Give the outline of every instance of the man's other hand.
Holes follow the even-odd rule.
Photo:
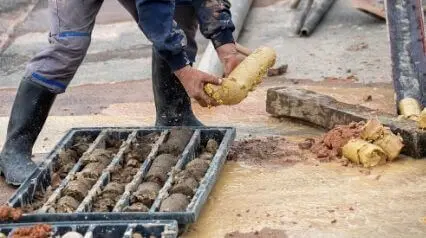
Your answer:
[[[234,68],[238,66],[244,58],[243,56],[239,55],[235,44],[233,43],[229,43],[221,46],[216,49],[219,58],[223,65],[224,69],[224,74],[226,78],[234,69]]]

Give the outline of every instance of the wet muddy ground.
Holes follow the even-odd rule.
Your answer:
[[[274,231],[281,236],[285,234],[290,237],[313,237],[319,234],[329,237],[352,237],[356,236],[383,237],[423,237],[426,230],[424,219],[426,212],[423,201],[426,194],[426,164],[424,160],[418,161],[404,158],[383,166],[371,169],[365,169],[354,166],[344,166],[339,161],[321,162],[310,155],[308,150],[300,150],[299,145],[305,142],[306,138],[318,138],[324,131],[294,120],[271,118],[265,111],[265,97],[267,88],[282,85],[306,88],[333,96],[344,102],[363,105],[389,112],[394,110],[392,103],[392,88],[387,85],[374,85],[366,87],[350,82],[340,82],[328,81],[320,84],[299,80],[289,80],[280,77],[268,79],[239,106],[207,109],[194,105],[195,114],[208,125],[225,125],[236,126],[239,149],[245,149],[244,142],[253,148],[245,153],[240,153],[225,165],[223,172],[198,221],[190,227],[184,237],[234,237],[256,234],[263,234]],[[116,85],[114,89],[107,85],[90,85],[73,88],[67,98],[75,103],[66,106],[65,101],[59,100],[35,148],[36,152],[47,152],[69,127],[62,129],[64,123],[69,126],[114,125],[152,125],[155,117],[150,88],[150,82],[130,82]],[[88,104],[84,97],[109,88],[105,98]],[[146,94],[124,93],[138,87],[147,89]],[[113,102],[121,94],[127,95],[121,103]],[[98,115],[84,116],[91,113],[90,108],[97,108]],[[362,99],[367,95],[372,95],[370,102]],[[67,117],[71,113],[75,113],[80,116]],[[254,146],[265,140],[262,147]],[[345,94],[349,90],[351,95]],[[250,134],[254,142],[250,141]],[[264,137],[275,135],[271,138]]]

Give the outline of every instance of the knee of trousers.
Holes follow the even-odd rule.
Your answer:
[[[45,49],[34,57],[29,63],[26,71],[25,78],[29,79],[34,82],[49,89],[52,92],[57,94],[65,92],[65,91],[83,60],[89,47],[91,39],[89,34],[73,35],[59,35],[50,37],[50,45]]]

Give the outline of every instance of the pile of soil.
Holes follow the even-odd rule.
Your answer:
[[[52,236],[53,231],[51,226],[46,224],[40,224],[30,227],[24,227],[16,229],[10,237],[13,238],[48,238]]]
[[[170,196],[163,200],[160,207],[160,211],[165,212],[170,212],[185,211],[188,205],[195,193],[200,183],[208,169],[210,165],[210,161],[213,157],[218,147],[218,143],[213,139],[209,139],[206,144],[206,145],[201,148],[201,152],[198,157],[187,163],[183,170],[174,175],[172,187],[169,191]]]
[[[135,174],[139,171],[140,167],[145,160],[149,154],[154,144],[159,138],[159,133],[152,133],[145,136],[137,137],[135,141],[130,145],[128,150],[124,154],[124,158],[123,163],[116,168],[111,174],[111,179],[109,183],[103,188],[101,194],[95,200],[93,207],[93,211],[100,212],[111,212],[115,205],[118,200],[123,193],[126,185],[132,181]]]
[[[274,229],[268,228],[263,228],[262,230],[253,232],[243,233],[236,231],[225,235],[225,238],[286,238],[288,237],[285,231],[283,230]]]
[[[259,166],[274,165],[282,166],[285,165],[291,165],[315,157],[310,151],[299,148],[299,144],[288,140],[282,136],[269,136],[265,137],[255,137],[247,138],[234,142],[230,149],[227,159],[233,161],[240,161],[245,163]]]
[[[1,207],[0,205],[0,221],[7,221],[9,220],[18,221],[21,217],[23,213],[21,209],[17,208],[13,208],[6,205],[2,205]]]
[[[52,167],[53,171],[51,179],[51,185],[47,187],[45,191],[36,191],[33,199],[32,204],[26,205],[22,208],[25,213],[30,213],[42,207],[42,206],[47,200],[53,192],[60,184],[67,174],[73,167],[77,162],[84,152],[88,149],[90,145],[94,140],[94,138],[90,136],[81,136],[75,138],[73,142],[71,147],[63,150],[59,154],[57,160],[54,162]]]
[[[308,138],[304,141],[299,143],[289,141],[285,138],[281,136],[253,137],[235,141],[231,147],[228,156],[228,160],[238,161],[259,166],[272,165],[291,165],[298,162],[309,160],[314,160],[322,162],[327,162],[335,160],[340,160],[342,155],[342,148],[350,139],[359,138],[365,124],[364,122],[353,122],[348,125],[340,125],[326,133],[321,137],[316,139]]]
[[[364,122],[355,123],[357,122],[353,122],[348,125],[341,125],[337,126],[322,136],[320,139],[316,140],[314,145],[310,149],[316,156],[318,160],[323,161],[329,161],[333,160],[338,159],[342,156],[342,147],[351,139],[355,138],[359,138],[365,124]]]
[[[147,212],[157,196],[158,196],[159,191],[166,181],[168,179],[169,173],[176,164],[179,158],[178,156],[182,153],[192,137],[193,131],[187,128],[173,128],[170,132],[165,142],[159,146],[158,154],[152,163],[144,179],[142,184],[140,184],[136,190],[131,196],[129,205],[122,210],[128,212]]]

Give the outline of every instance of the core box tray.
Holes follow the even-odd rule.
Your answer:
[[[68,221],[135,220],[175,220],[180,224],[191,224],[197,219],[204,204],[218,177],[236,133],[235,128],[225,127],[206,127],[172,128],[166,127],[114,128],[72,128],[60,141],[39,167],[19,188],[7,203],[11,206],[24,209],[24,214],[18,222],[30,223],[38,223]],[[134,194],[140,184],[144,182],[153,162],[161,152],[161,148],[167,143],[171,134],[178,130],[186,130],[188,139],[183,145],[181,151],[176,153],[177,161],[168,172],[160,190],[156,194],[147,211],[126,211],[132,200]],[[189,162],[205,153],[207,142],[215,139],[218,145],[210,160],[207,171],[199,180],[193,195],[187,197],[189,204],[183,210],[170,212],[160,211],[161,202],[171,195],[170,191],[175,181],[175,175],[182,171]],[[150,148],[146,153],[145,158],[139,158],[140,164],[130,179],[128,178],[124,188],[115,203],[109,211],[94,211],[94,205],[101,196],[102,192],[111,181],[115,168],[119,167],[126,168],[125,159],[133,149],[145,143],[151,143]],[[68,188],[69,183],[76,179],[87,164],[87,159],[92,154],[103,150],[108,150],[112,151],[109,155],[111,159],[97,178],[96,173],[96,168],[88,171],[89,175],[94,180],[87,192],[82,191],[78,204],[74,204],[73,210],[59,211],[52,209]],[[60,158],[64,161],[64,152],[77,158],[74,164],[59,164]],[[65,169],[66,173],[59,176],[60,171]],[[108,157],[108,153],[101,154],[102,158]],[[54,180],[55,186],[51,186]]]
[[[69,222],[50,222],[42,224],[44,225],[48,225],[52,228],[52,233],[51,237],[61,237],[68,232],[76,232],[80,234],[85,238],[131,238],[135,237],[148,238],[174,238],[178,237],[178,225],[176,221],[149,220],[145,221],[140,220],[136,221],[99,221],[89,222],[85,221]],[[36,223],[15,223],[13,224],[0,224],[0,233],[10,237],[17,229],[37,225]]]

